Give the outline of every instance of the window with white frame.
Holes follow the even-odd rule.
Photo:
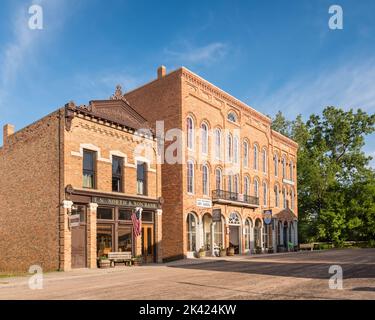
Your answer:
[[[216,189],[218,190],[222,190],[222,172],[220,168],[217,168],[216,171]]]
[[[267,183],[265,182],[263,182],[263,205],[266,206],[267,206],[268,194],[268,193],[267,190],[268,192]]]
[[[246,169],[248,167],[249,155],[249,145],[247,141],[244,141],[243,144],[243,155],[244,153],[243,160],[243,165]]]
[[[266,173],[267,171],[267,151],[268,150],[264,149],[262,151],[262,167],[263,173]]]
[[[287,207],[287,196],[286,189],[284,186],[283,191],[283,208],[286,209]]]
[[[290,205],[292,210],[294,210],[294,200],[295,196],[293,188],[291,191],[291,204]]]
[[[216,128],[215,131],[215,158],[217,159],[221,159],[221,130],[218,128]]]
[[[250,180],[248,176],[245,176],[244,179],[244,193],[245,195],[249,195],[250,193]]]
[[[283,179],[286,179],[286,160],[284,156],[282,159],[282,175]]]
[[[194,193],[194,165],[193,161],[189,160],[187,163],[187,192],[190,193]]]
[[[194,150],[194,122],[192,118],[192,117],[188,116],[186,121],[187,131],[187,145],[188,149],[193,150]]]
[[[206,123],[202,123],[201,128],[201,151],[203,154],[207,154],[208,152],[208,127]]]
[[[233,142],[233,151],[234,163],[238,164],[239,162],[239,148],[238,139],[235,135]]]
[[[254,159],[253,164],[254,162],[253,168],[256,170],[258,170],[258,146],[256,145],[254,145]]]
[[[227,119],[232,122],[237,122],[237,115],[233,112],[229,112],[231,113],[228,113]]]
[[[278,156],[276,153],[274,156],[274,173],[277,178],[278,175]]]
[[[232,192],[233,188],[232,190],[233,183],[232,180],[233,182],[233,178],[232,174],[229,174],[228,177],[228,185],[227,187],[229,192]]]
[[[291,181],[295,180],[293,178],[293,163],[294,162],[290,161],[289,165],[290,171],[289,169],[290,173],[290,181]]]
[[[259,183],[257,179],[254,179],[254,195],[255,197],[259,197]]]
[[[209,193],[209,172],[208,167],[207,165],[203,165],[202,170],[202,181],[203,193],[204,195],[208,195]]]
[[[275,185],[274,188],[274,193],[275,203],[275,207],[279,207],[279,190],[278,185]]]
[[[231,134],[232,133],[228,133],[227,138],[227,160],[228,162],[232,162],[233,154],[233,138]]]
[[[235,175],[234,178],[234,191],[235,193],[239,193],[239,179],[238,175]]]

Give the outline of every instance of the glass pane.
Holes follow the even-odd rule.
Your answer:
[[[98,208],[97,211],[97,219],[100,219],[113,220],[113,209],[111,208]]]
[[[113,177],[112,180],[112,191],[116,192],[120,192],[122,191],[121,180],[119,177]]]
[[[86,188],[94,188],[94,176],[92,172],[85,172],[84,170],[83,177],[83,187]]]
[[[113,247],[113,232],[112,227],[113,226],[109,225],[98,224],[97,227],[97,243],[98,257],[100,257],[107,254],[112,251]]]
[[[129,209],[120,209],[119,212],[119,220],[124,220],[131,221],[131,210]]]
[[[152,222],[153,220],[153,212],[147,212],[143,211],[142,214],[142,221],[147,222]]]
[[[84,170],[88,170],[93,171],[94,169],[94,152],[88,151],[84,151],[83,154],[83,168]]]
[[[147,253],[148,255],[152,255],[152,230],[151,228],[147,228]]]
[[[79,214],[80,216],[80,222],[85,222],[86,220],[86,206],[82,205],[74,205],[72,208],[72,213],[70,214],[74,215]]]
[[[118,249],[120,252],[124,252],[124,251],[128,252],[132,252],[132,227],[130,226],[119,226],[118,229]]]
[[[122,173],[122,162],[123,164],[122,158],[118,157],[113,157],[112,162],[112,171],[113,175],[115,175],[120,176]]]

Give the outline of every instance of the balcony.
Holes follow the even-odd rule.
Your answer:
[[[259,198],[254,196],[251,196],[233,192],[222,190],[213,190],[212,193],[212,201],[215,203],[227,203],[240,206],[252,207],[253,208],[259,207]]]

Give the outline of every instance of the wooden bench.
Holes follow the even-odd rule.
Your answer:
[[[131,252],[109,252],[108,254],[108,258],[110,261],[111,265],[115,266],[115,263],[118,262],[122,262],[126,265],[130,265],[132,261],[132,256]]]
[[[299,250],[308,250],[313,251],[314,249],[314,243],[308,243],[306,244],[299,244]]]

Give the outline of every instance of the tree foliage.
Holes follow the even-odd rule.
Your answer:
[[[369,115],[359,109],[355,112],[353,110],[345,111],[339,108],[331,107],[326,107],[320,115],[312,114],[307,121],[303,121],[302,116],[298,115],[294,121],[288,121],[279,110],[274,119],[272,128],[296,141],[299,145],[297,166],[298,190],[299,228],[301,241],[319,240],[324,241],[332,241],[339,244],[346,240],[367,240],[375,238],[375,171],[369,167],[370,157],[366,156],[363,150],[365,136],[375,131],[375,114]]]

